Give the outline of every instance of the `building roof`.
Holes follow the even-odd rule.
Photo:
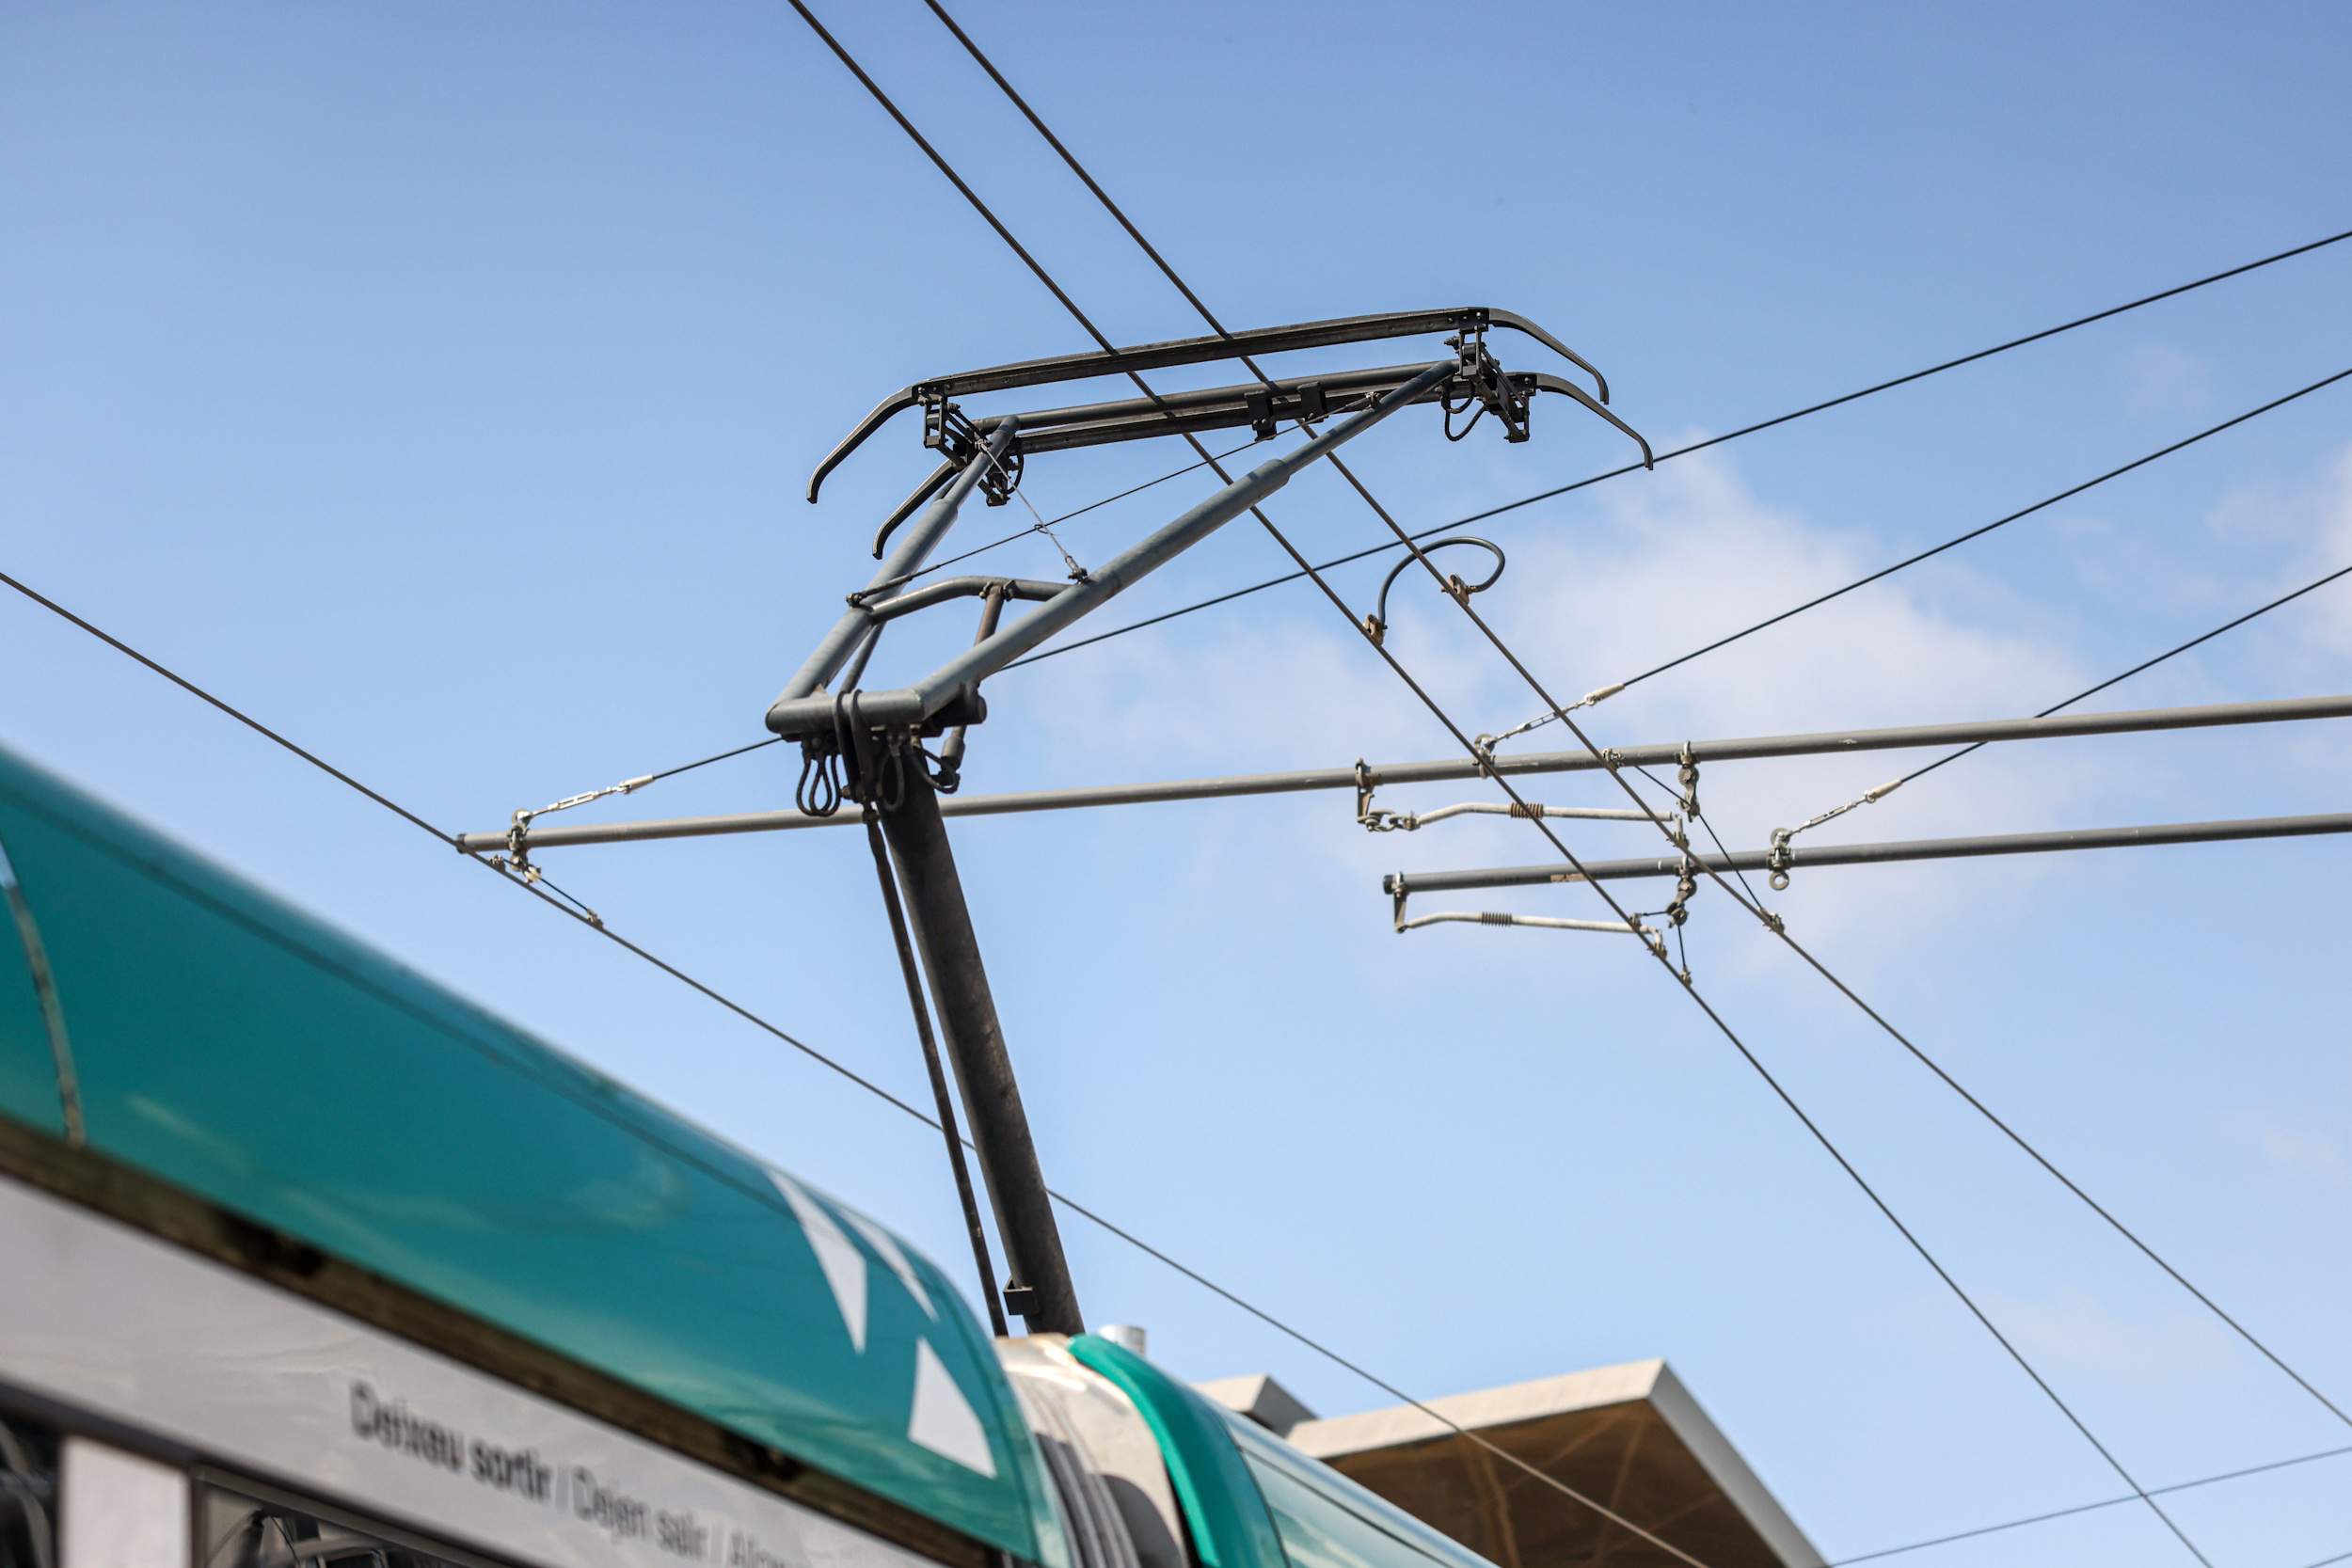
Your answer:
[[[1574,1488],[1713,1568],[1819,1568],[1822,1558],[1662,1360],[1645,1360],[1430,1401],[1428,1408],[1553,1480]],[[1407,1405],[1295,1424],[1285,1433],[1291,1443],[1505,1568],[1543,1568],[1604,1561],[1615,1568],[1677,1568],[1677,1560],[1454,1432],[1421,1409]]]

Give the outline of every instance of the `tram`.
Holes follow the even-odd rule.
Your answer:
[[[0,759],[0,1568],[1489,1568],[1473,1554],[1105,1338],[1038,1336],[993,1342],[934,1265],[872,1218],[709,1133],[2,751]]]

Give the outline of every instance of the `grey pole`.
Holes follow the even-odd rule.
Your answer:
[[[2244,703],[1851,731],[1689,741],[1692,756],[1704,763],[2137,733],[2352,717],[2352,694]],[[1212,778],[954,797],[939,802],[943,816],[954,817],[1354,789],[1359,782],[1355,768],[1343,767]],[[524,839],[529,849],[840,826],[853,819],[844,816],[815,817],[794,811],[764,811],[674,819],[529,829]],[[1459,759],[1368,765],[1363,782],[1384,785],[1470,780],[1481,776],[1478,765]],[[1491,771],[1512,776],[1599,770],[1603,765],[1584,751],[1498,755]],[[1615,749],[1610,753],[1621,766],[1676,764],[1686,742],[1664,742]],[[496,853],[508,847],[508,833],[503,831],[462,835],[458,847],[466,853]]]
[[[1787,847],[1779,868],[1770,849],[1739,850],[1730,854],[1692,852],[1692,859],[1721,872],[1853,865],[2106,848],[2239,841],[2352,832],[2352,813],[2328,814],[1907,841]],[[1585,863],[1582,876],[1564,863],[1389,875],[1382,889],[1392,895],[1451,891],[1677,876],[1682,868],[1679,856],[1672,855]]]
[[[974,928],[936,796],[921,766],[907,766],[901,800],[881,811],[881,816],[991,1203],[1009,1275],[1004,1292],[1006,1307],[1032,1332],[1079,1334],[1086,1330]]]

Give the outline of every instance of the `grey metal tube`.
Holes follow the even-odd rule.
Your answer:
[[[2135,847],[2192,844],[2352,833],[2352,813],[2328,814],[1906,841],[1788,847],[1787,868],[1793,871],[1823,867]],[[1682,868],[1678,856],[1671,855],[1586,863],[1583,876],[1563,863],[1427,873],[1392,874],[1383,879],[1383,890],[1393,895],[1677,876]],[[1724,854],[1693,852],[1692,859],[1721,872],[1771,869],[1771,851],[1759,848]]]
[[[993,588],[998,591],[999,597],[1043,603],[1062,591],[1065,584],[1037,580],[970,575],[933,579],[873,605],[869,618],[878,624],[955,597],[979,596]]]
[[[941,494],[919,515],[890,556],[878,570],[865,592],[869,594],[885,592],[888,584],[918,568],[952,524],[961,506],[993,461],[1000,460],[1016,435],[1017,423],[1009,420],[991,433],[984,447]],[[843,615],[784,688],[776,703],[807,697],[819,689],[838,673],[861,635],[873,621],[868,607],[858,604]]]
[[[1688,742],[1693,757],[1704,763],[2149,732],[2352,717],[2352,694],[2195,706]],[[957,797],[941,801],[942,814],[951,817],[1351,789],[1359,782],[1353,767]],[[850,825],[855,817],[810,817],[792,811],[765,811],[720,816],[596,825],[532,828],[526,838],[532,849]],[[1369,766],[1366,781],[1380,785],[1454,781],[1479,777],[1477,765],[1459,758]],[[1591,771],[1602,765],[1581,750],[1497,757],[1492,771],[1508,775]],[[1625,766],[1676,763],[1685,743],[1665,742],[1614,749],[1613,755]],[[506,831],[461,837],[464,852],[494,852],[506,847]]]
[[[1606,933],[1611,934],[1649,934],[1649,928],[1636,923],[1563,918],[1493,911],[1439,911],[1401,919],[1394,928],[1400,933],[1435,925],[1455,923]]]
[[[1287,483],[1293,475],[1388,417],[1455,371],[1457,362],[1450,359],[1431,364],[1372,408],[1332,425],[1294,451],[1253,468],[1011,626],[1003,628],[908,689],[867,693],[862,712],[870,722],[888,725],[920,722],[945,707],[951,700],[1097,608]],[[767,726],[779,735],[793,736],[831,727],[831,704],[789,689],[767,714]]]
[[[919,768],[908,768],[901,800],[880,815],[919,952],[1011,1276],[1006,1301],[1032,1332],[1080,1333],[1086,1328],[959,876],[933,788]]]

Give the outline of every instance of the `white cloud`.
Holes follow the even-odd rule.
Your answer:
[[[1477,605],[1557,697],[1568,698],[1774,612],[1880,565],[1900,548],[1861,533],[1824,530],[1756,496],[1724,455],[1706,452],[1581,499],[1573,520],[1510,540],[1511,569]],[[2088,682],[2074,660],[2054,641],[1989,625],[2011,600],[1949,560],[1915,578],[1876,584],[1657,679],[1577,717],[1598,745],[2010,715],[2032,711]],[[1284,611],[1123,640],[1051,666],[1057,705],[1108,753],[1166,775],[1449,755],[1453,746],[1377,658],[1302,591]],[[1818,832],[1818,842],[2015,830],[2060,822],[2095,779],[2087,752],[1994,748]],[[1391,649],[1469,731],[1502,731],[1541,705],[1426,581],[1406,577],[1392,596]],[[1927,760],[1924,752],[1890,752],[1708,768],[1701,795],[1726,843],[1742,848]],[[1983,872],[1915,867],[1804,873],[1781,903],[1810,935],[1852,934],[1899,944],[1963,906]],[[1553,853],[1525,824],[1489,817],[1376,841],[1382,870],[1397,864],[1533,863]],[[1647,826],[1565,822],[1560,833],[1581,857],[1651,854],[1657,834]],[[1557,803],[1625,803],[1607,779],[1586,774],[1534,781],[1529,797]],[[1571,887],[1475,899],[1488,906],[1599,913],[1591,893]],[[1365,864],[1368,848],[1334,803],[1328,840],[1300,847]],[[1487,796],[1474,784],[1384,792],[1382,803],[1399,809]],[[2004,892],[2014,894],[2046,873],[2030,861],[2003,863]],[[1556,723],[1512,744],[1511,751],[1575,748]],[[1720,896],[1702,895],[1709,920],[1735,918]],[[1625,889],[1654,908],[1664,892],[1645,882]],[[1368,596],[1378,578],[1360,577],[1354,591]]]
[[[2232,489],[2208,513],[2207,528],[2224,539],[2286,547],[2301,558],[2297,566],[2273,584],[2278,590],[2352,563],[2352,445],[2347,445],[2308,481],[2298,483],[2259,483]],[[2333,659],[2352,655],[2352,585],[2332,585],[2301,607],[2303,613],[2284,610],[2306,650]]]
[[[2176,1380],[2186,1372],[2212,1370],[2228,1364],[2221,1341],[2208,1322],[2188,1309],[2168,1309],[2129,1316],[2079,1287],[2066,1286],[2044,1297],[1987,1296],[1987,1310],[2029,1358],[2142,1383],[2150,1379]]]
[[[2248,1111],[2231,1117],[2226,1129],[2235,1140],[2250,1146],[2272,1171],[2303,1187],[2315,1182],[2333,1191],[2352,1188],[2352,1159],[2341,1139],[2296,1128],[2266,1114]]]
[[[2137,346],[2124,356],[2122,374],[2126,404],[2134,415],[2148,416],[2197,413],[2207,409],[2214,401],[2214,378],[2210,367],[2201,358],[2168,344],[2151,342]]]

